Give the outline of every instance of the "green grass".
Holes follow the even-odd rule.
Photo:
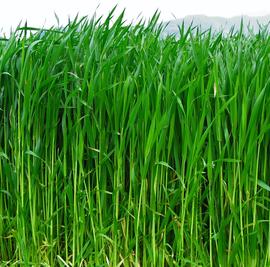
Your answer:
[[[112,13],[104,20],[75,19],[62,29],[41,30],[25,27],[19,28],[7,39],[0,42],[0,266],[241,266],[270,266],[270,189],[269,185],[270,121],[270,56],[270,36],[264,31],[246,36],[240,31],[226,35],[179,28],[179,39],[172,37],[161,38],[162,27],[157,27],[158,14],[148,23],[142,22],[132,26],[124,24],[123,14],[112,23]]]

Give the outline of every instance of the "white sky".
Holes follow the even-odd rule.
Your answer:
[[[140,13],[142,17],[148,18],[152,16],[155,10],[159,9],[161,13],[161,19],[165,21],[186,16],[186,15],[203,14],[211,16],[220,16],[229,17],[239,15],[261,16],[270,14],[270,0],[228,0],[224,1],[216,0],[153,0],[108,0],[104,1],[92,0],[0,0],[0,32],[9,32],[10,28],[15,28],[21,20],[25,22],[26,18],[29,26],[40,27],[44,26],[47,27],[57,24],[54,14],[55,11],[60,19],[60,24],[66,25],[69,15],[72,19],[77,13],[82,16],[87,15],[91,17],[97,8],[96,15],[106,15],[117,3],[118,6],[116,14],[126,8],[126,20],[129,21],[136,19]]]

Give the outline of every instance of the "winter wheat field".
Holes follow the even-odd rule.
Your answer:
[[[206,32],[180,26],[178,36],[161,37],[164,28],[159,24],[157,13],[150,21],[129,25],[124,23],[124,13],[112,21],[113,12],[105,19],[76,18],[63,28],[40,29],[25,27],[18,27],[9,38],[0,41],[0,266],[211,266],[270,266],[270,157],[270,37],[265,29],[255,34],[244,35],[241,30],[227,34]]]

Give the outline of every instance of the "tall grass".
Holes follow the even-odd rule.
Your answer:
[[[18,28],[9,39],[0,41],[0,259],[2,266],[16,265],[21,266],[270,266],[270,260],[269,163],[270,133],[270,87],[269,82],[270,56],[270,37],[263,31],[256,35],[244,36],[241,31],[227,35],[179,29],[179,39],[172,37],[160,38],[163,27],[157,27],[157,14],[148,24],[141,22],[134,26],[124,24],[123,13],[112,23],[112,13],[104,20],[75,19],[62,29],[41,30],[24,27]]]

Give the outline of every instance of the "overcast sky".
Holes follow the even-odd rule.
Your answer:
[[[201,14],[212,16],[220,16],[229,17],[239,15],[261,16],[270,14],[270,0],[228,0],[224,1],[212,0],[137,0],[123,0],[121,1],[111,0],[102,1],[90,0],[15,0],[2,0],[0,7],[0,29],[5,32],[9,32],[10,27],[16,27],[21,20],[24,21],[27,19],[29,25],[39,27],[45,26],[46,27],[56,24],[54,12],[59,16],[62,26],[67,23],[68,16],[74,17],[77,12],[82,16],[87,15],[91,17],[95,11],[97,15],[105,15],[118,3],[118,13],[126,7],[126,19],[129,21],[135,20],[140,13],[142,17],[148,18],[152,16],[155,10],[159,9],[161,13],[161,19],[165,21],[176,18],[180,18],[188,15]]]

